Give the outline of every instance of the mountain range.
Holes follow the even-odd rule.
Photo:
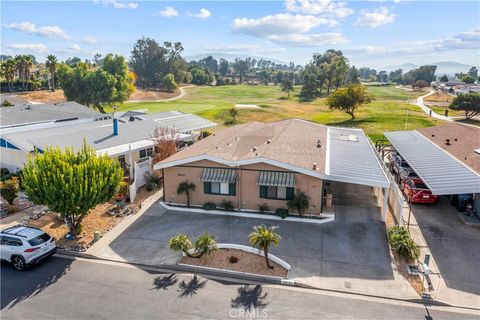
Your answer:
[[[437,62],[429,63],[429,65],[433,65],[437,66],[436,75],[440,76],[444,74],[450,75],[454,75],[456,73],[462,72],[466,72],[472,67],[469,65],[460,63],[452,61],[441,61]],[[399,65],[394,65],[386,66],[377,70],[377,71],[384,70],[388,72],[393,71],[398,69],[402,69],[404,73],[419,67],[420,66],[410,63],[407,63]]]

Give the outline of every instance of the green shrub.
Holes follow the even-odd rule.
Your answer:
[[[147,172],[144,174],[145,182],[146,180],[145,187],[147,191],[152,191],[157,189],[160,187],[161,179],[160,177],[155,174],[149,173],[151,172]]]
[[[169,244],[170,249],[171,249],[175,251],[180,251],[189,256],[188,250],[192,248],[192,244],[190,240],[187,235],[183,234],[178,234],[170,239]]]
[[[270,211],[270,206],[269,208],[268,204],[264,203],[260,205],[259,206],[259,211],[262,213],[266,213],[264,212]]]
[[[288,208],[291,209],[296,210],[301,217],[309,207],[309,202],[310,198],[306,193],[302,191],[297,191],[299,192],[296,192],[293,198],[294,199],[289,200],[287,203]]]
[[[195,252],[198,257],[200,257],[213,251],[217,249],[217,243],[214,236],[211,234],[207,232],[204,233],[204,234],[196,239],[194,246]]]
[[[282,208],[278,208],[275,210],[275,214],[283,219],[285,219],[288,215],[288,209]]]
[[[2,176],[9,174],[10,172],[8,168],[0,168],[0,177],[4,177]]]
[[[19,187],[18,178],[14,177],[12,179],[2,182],[0,186],[0,193],[3,199],[4,199],[11,205],[13,205],[13,201],[17,198],[19,190]]]
[[[212,202],[207,202],[203,204],[203,209],[206,210],[212,210],[216,209],[216,204]]]
[[[233,211],[234,210],[234,206],[232,202],[228,200],[222,200],[221,207],[225,210],[229,211]]]
[[[387,234],[387,238],[393,250],[403,259],[408,262],[413,261],[419,258],[420,254],[420,250],[417,244],[413,240],[405,227],[399,226],[394,226],[388,230]]]
[[[5,99],[1,104],[4,108],[5,107],[13,106],[13,105],[12,103]]]

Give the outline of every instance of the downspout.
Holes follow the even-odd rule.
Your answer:
[[[162,168],[162,180],[163,196],[163,201],[166,202],[166,196],[165,181],[165,177],[164,168]]]

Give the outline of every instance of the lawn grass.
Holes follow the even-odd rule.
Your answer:
[[[148,102],[124,103],[119,110],[146,109],[150,112],[157,112],[175,110],[197,114],[223,125],[230,117],[228,110],[236,104],[258,104],[262,109],[239,109],[238,122],[259,121],[264,122],[273,121],[295,117],[313,121],[321,124],[363,128],[368,135],[375,139],[382,137],[382,132],[386,131],[410,129],[432,126],[441,122],[428,117],[418,107],[409,105],[408,101],[425,93],[418,91],[408,91],[389,86],[378,87],[374,86],[368,87],[368,91],[377,98],[374,102],[359,109],[356,115],[356,119],[352,121],[347,114],[337,111],[331,111],[326,104],[326,97],[321,97],[309,102],[301,102],[298,96],[301,87],[296,86],[289,98],[278,86],[264,86],[239,85],[235,86],[209,87],[194,87],[186,88],[186,96],[178,100],[161,102]],[[405,121],[408,109],[407,127]]]

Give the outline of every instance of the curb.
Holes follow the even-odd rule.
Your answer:
[[[234,274],[229,270],[226,271],[217,269],[208,270],[200,269],[194,266],[180,265],[175,264],[153,265],[132,262],[120,261],[96,257],[90,254],[79,252],[73,252],[58,248],[57,253],[67,256],[77,257],[86,259],[120,263],[139,267],[141,269],[153,268],[160,272],[180,273],[190,273],[202,276],[209,276],[215,278],[221,278],[226,281],[235,282],[242,281],[252,282],[255,284],[267,284],[288,286],[306,289],[353,295],[373,298],[384,299],[394,301],[407,302],[425,305],[430,305],[470,310],[480,311],[480,308],[466,306],[454,305],[430,298],[406,299],[382,296],[370,294],[318,287],[312,286],[287,279],[281,279],[274,277],[240,273]]]

